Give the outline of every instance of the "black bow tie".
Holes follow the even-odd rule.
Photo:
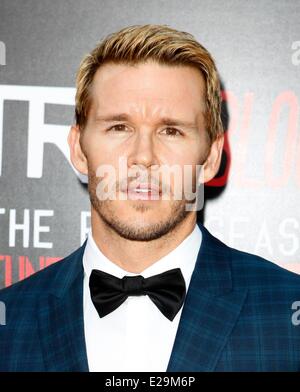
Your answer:
[[[89,283],[92,301],[100,317],[103,317],[116,309],[130,296],[148,295],[153,302],[164,315],[171,321],[172,321],[183,304],[185,296],[186,290],[185,282],[182,274],[180,268],[177,268],[146,278],[140,275],[134,276],[125,276],[121,279],[99,270],[92,270],[90,277]]]

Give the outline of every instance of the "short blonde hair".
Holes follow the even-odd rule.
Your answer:
[[[223,132],[223,128],[221,120],[221,91],[220,82],[214,60],[208,51],[189,33],[176,30],[166,25],[162,25],[146,24],[129,26],[109,35],[103,40],[87,55],[82,60],[77,74],[76,83],[76,91],[75,120],[80,129],[84,129],[91,103],[91,96],[90,91],[94,76],[99,67],[106,63],[124,64],[133,65],[145,62],[148,60],[155,60],[158,64],[171,65],[185,65],[192,66],[200,70],[205,80],[206,88],[205,100],[206,106],[206,129],[211,143]]]

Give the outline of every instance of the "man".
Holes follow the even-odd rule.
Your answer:
[[[300,277],[262,258],[230,248],[210,234],[204,226],[196,223],[196,210],[188,207],[196,190],[215,176],[219,168],[224,138],[220,115],[220,86],[215,64],[209,53],[188,33],[180,32],[163,25],[129,26],[107,37],[82,61],[77,77],[76,122],[71,128],[68,139],[72,163],[78,171],[88,176],[88,187],[91,203],[91,232],[83,245],[68,257],[27,279],[1,291],[0,300],[6,304],[7,314],[6,326],[0,327],[0,370],[17,371],[298,371],[300,367],[300,329],[293,320],[293,303],[300,299]],[[187,191],[182,180],[185,167],[191,168],[188,185],[193,185],[181,198],[174,197],[177,189]],[[176,175],[162,176],[161,167],[183,169]]]

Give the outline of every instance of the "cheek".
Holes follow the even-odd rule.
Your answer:
[[[101,143],[95,142],[96,143],[91,143],[87,146],[86,151],[86,155],[89,166],[89,167],[94,169],[95,170],[101,165],[108,165],[117,168],[118,164],[118,154],[114,153],[111,148],[108,147],[105,143],[106,142]]]
[[[194,166],[195,165],[200,164],[205,156],[205,149],[203,145],[201,148],[201,145],[193,144],[195,145],[190,145],[189,148],[176,150],[166,156],[166,160],[168,164],[173,165],[178,165],[182,167],[185,165],[190,165]]]

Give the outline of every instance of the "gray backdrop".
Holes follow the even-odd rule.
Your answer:
[[[289,269],[300,272],[300,213],[299,204],[300,172],[299,106],[300,44],[300,1],[232,1],[124,0],[31,1],[0,0],[0,266],[0,288],[15,282],[72,252],[82,243],[89,224],[89,200],[86,190],[69,164],[66,136],[73,117],[75,74],[82,56],[92,49],[101,38],[128,25],[149,23],[164,24],[193,34],[214,56],[222,78],[229,120],[227,133],[230,153],[226,161],[231,163],[226,186],[208,187],[208,194],[215,195],[207,200],[202,218],[206,227],[216,236],[233,247],[260,255]]]

